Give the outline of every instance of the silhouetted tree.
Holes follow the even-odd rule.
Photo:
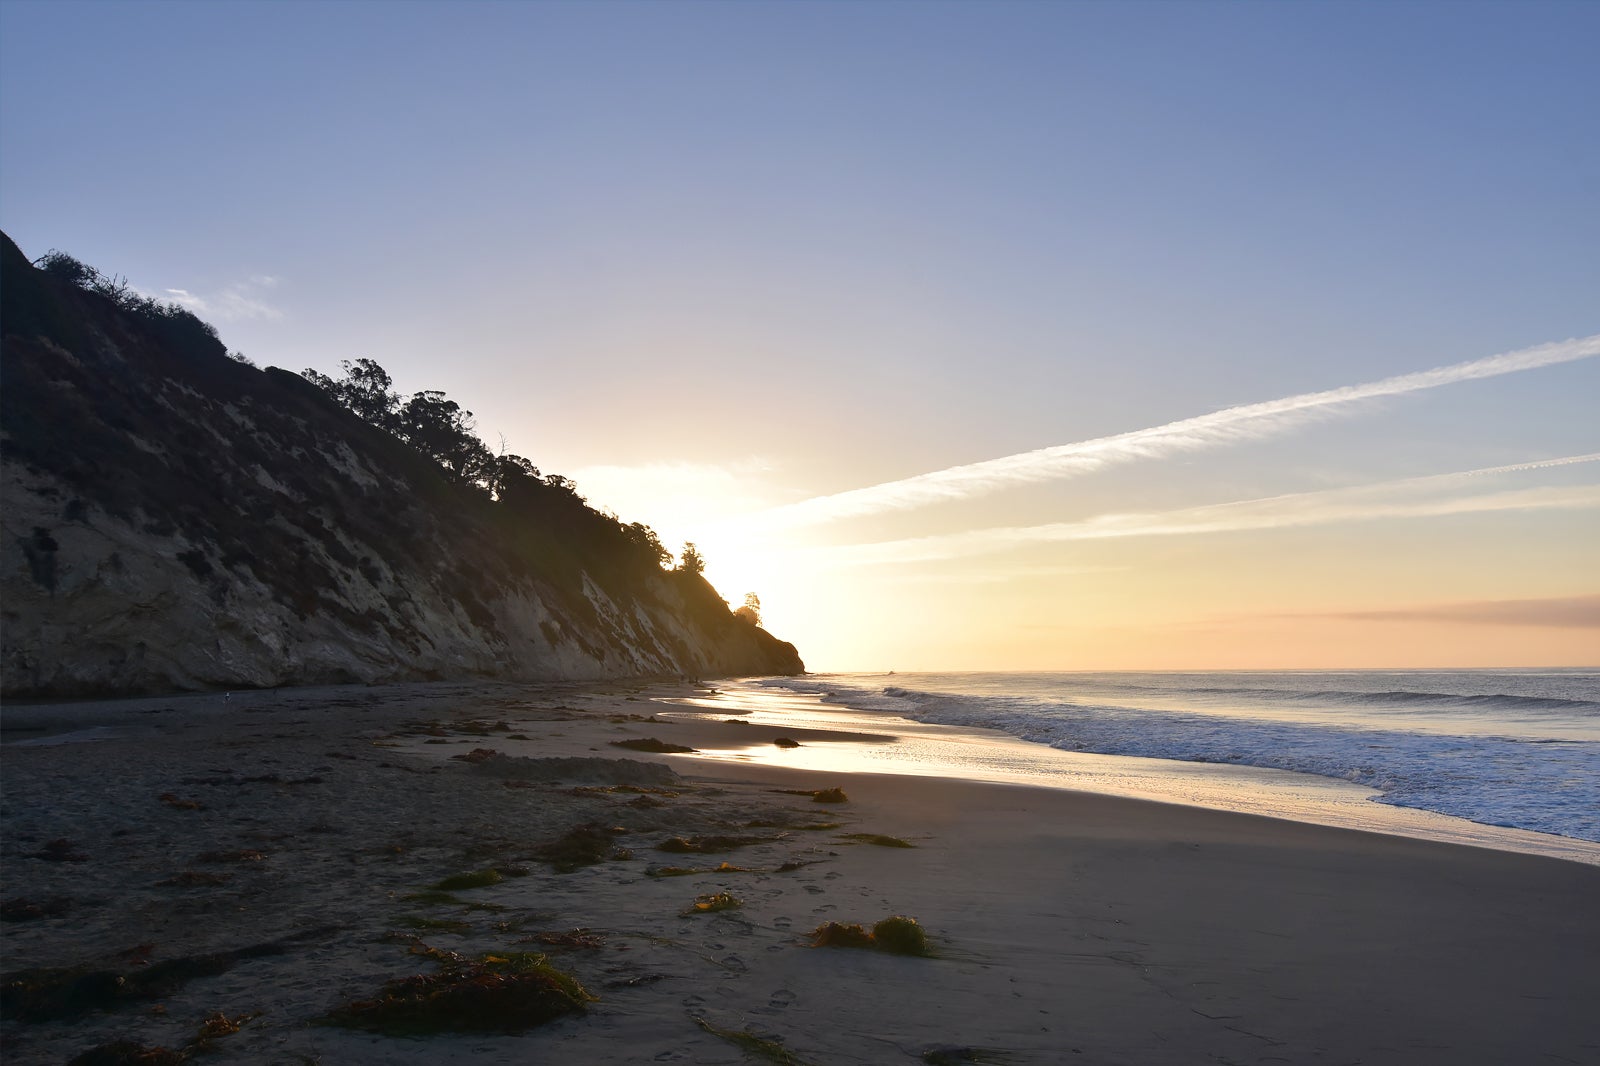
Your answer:
[[[761,626],[761,603],[758,595],[753,592],[747,592],[744,597],[743,604],[733,612],[735,616],[748,623],[757,626]]]
[[[701,574],[704,569],[704,561],[697,548],[693,542],[686,542],[680,557],[681,561],[678,569],[691,574]]]
[[[396,414],[399,436],[414,448],[438,462],[452,479],[464,483],[484,484],[495,473],[496,459],[488,449],[473,433],[472,414],[439,391],[425,390],[414,394]]]
[[[386,370],[373,360],[363,359],[340,361],[345,377],[335,380],[308,368],[302,375],[326,391],[338,402],[368,423],[392,433],[399,433],[398,413],[401,407],[400,397],[393,390],[393,382]]]

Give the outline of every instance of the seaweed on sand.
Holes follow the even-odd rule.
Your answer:
[[[881,920],[874,925],[872,932],[874,943],[878,949],[893,953],[926,957],[931,954],[925,931],[914,918],[896,915]]]
[[[705,913],[712,913],[734,909],[742,906],[743,901],[725,891],[716,893],[701,894],[684,914],[691,915]]]
[[[782,839],[782,835],[774,836],[753,836],[709,835],[701,837],[672,837],[656,845],[657,850],[683,854],[696,854],[725,852],[752,845],[773,842]]]
[[[374,998],[352,1002],[335,1009],[322,1019],[330,1025],[378,1032],[390,1036],[418,1036],[444,1032],[518,1032],[585,1011],[588,1003],[597,999],[574,978],[551,965],[544,954],[519,952],[483,955],[474,960],[449,952],[429,951],[440,964],[435,973],[414,975],[385,983]]]
[[[132,1041],[120,1040],[94,1047],[69,1060],[68,1066],[180,1066],[201,1052],[212,1050],[212,1041],[238,1032],[244,1024],[259,1016],[260,1012],[242,1014],[231,1018],[219,1011],[207,1015],[200,1025],[195,1036],[181,1048],[174,1050],[159,1046],[145,1046]]]
[[[540,932],[519,938],[518,943],[536,943],[551,947],[577,949],[598,949],[603,946],[607,934],[595,932],[586,928],[579,928],[564,932]]]
[[[698,750],[691,747],[665,742],[653,737],[621,740],[610,742],[612,746],[616,746],[631,750],[658,754],[677,753],[692,753]]]
[[[497,884],[504,880],[503,874],[498,869],[488,868],[449,876],[435,883],[432,887],[436,891],[451,892],[479,888]]]
[[[963,1046],[935,1046],[927,1049],[921,1054],[921,1060],[930,1066],[959,1066],[964,1063],[1001,1063],[1007,1061],[1009,1056],[985,1049]]]
[[[824,803],[843,803],[848,802],[848,797],[842,789],[836,786],[830,788],[814,790],[790,789],[772,790],[782,794],[808,796],[812,798],[813,802]]]
[[[781,1066],[805,1066],[804,1061],[795,1056],[776,1040],[760,1037],[748,1030],[732,1030],[716,1026],[702,1017],[690,1015],[698,1026],[704,1031],[729,1042],[746,1052]]]
[[[617,844],[616,837],[627,832],[625,828],[594,823],[583,823],[570,829],[559,838],[535,849],[532,857],[550,864],[558,873],[570,873],[584,866],[595,865],[608,860],[625,860],[632,857],[631,851]]]
[[[95,1010],[114,1008],[130,1001],[157,999],[171,995],[192,979],[222,974],[242,960],[286,953],[285,940],[221,952],[179,957],[124,972],[83,967],[37,968],[7,974],[0,981],[0,1003],[8,1017],[28,1023],[72,1019]]]
[[[859,924],[847,924],[836,922],[829,922],[815,929],[812,936],[812,947],[823,947],[872,948],[874,944],[872,934]]]
[[[881,834],[865,833],[849,833],[840,835],[841,839],[883,847],[906,848],[913,848],[917,846],[900,838]]]
[[[869,933],[862,925],[830,922],[818,927],[812,934],[812,947],[826,947],[871,948],[896,954],[928,957],[932,955],[925,932],[914,918],[902,916],[892,916],[877,922]]]

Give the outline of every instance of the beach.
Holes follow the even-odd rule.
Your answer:
[[[893,745],[892,734],[717,718],[707,687],[689,685],[532,686],[444,684],[285,690],[6,708],[3,755],[4,1053],[8,1063],[57,1063],[121,1042],[124,1056],[159,1047],[221,1063],[664,1062],[1490,1063],[1600,1060],[1600,868],[1591,864],[1095,793],[945,777],[787,767],[764,754]],[[522,1031],[393,1036],[349,1025],[348,1004],[373,1001],[388,982],[436,970],[446,957],[500,959],[540,951],[594,997],[582,1012]],[[913,916],[927,933],[929,957],[810,944],[819,925],[875,922],[893,915]],[[580,826],[602,842],[589,865],[552,846]],[[724,754],[717,759],[616,747],[651,740]],[[63,972],[112,977],[79,984],[76,997],[47,994]],[[480,887],[440,888],[451,876],[487,872]]]

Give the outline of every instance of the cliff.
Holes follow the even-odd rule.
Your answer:
[[[796,649],[739,618],[698,573],[665,570],[619,523],[588,508],[561,479],[523,478],[496,499],[352,414],[316,385],[283,369],[260,370],[231,358],[210,328],[187,314],[133,314],[122,302],[35,268],[7,237],[0,276],[0,679],[5,697],[61,697],[231,687],[458,678],[581,679],[671,675],[720,676],[801,672]]]

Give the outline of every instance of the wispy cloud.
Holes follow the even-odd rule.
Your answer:
[[[224,321],[275,319],[282,317],[282,311],[268,302],[267,294],[278,285],[278,279],[269,275],[256,275],[244,281],[231,284],[209,297],[185,289],[169,288],[157,293],[146,293],[154,298],[180,305],[200,317]]]
[[[1369,485],[1240,501],[1159,512],[1107,514],[1075,522],[975,530],[962,533],[815,549],[810,556],[825,565],[848,566],[923,562],[986,554],[1033,544],[1133,537],[1188,535],[1285,528],[1384,519],[1437,517],[1476,513],[1600,507],[1600,485],[1552,486],[1465,494],[1448,492],[1474,479],[1600,461],[1600,452],[1532,462],[1390,481]]]
[[[1478,625],[1553,627],[1562,628],[1600,628],[1600,594],[1563,597],[1456,602],[1386,609],[1326,612],[1288,616],[1299,619],[1316,618],[1365,622],[1406,621],[1441,622]]]
[[[950,468],[777,507],[752,517],[763,525],[793,526],[815,524],[863,515],[902,510],[989,493],[1010,486],[1060,479],[1131,461],[1158,458],[1277,435],[1314,421],[1356,409],[1360,403],[1589,358],[1600,353],[1599,334],[1543,345],[1367,383],[1230,408],[1137,431],[1056,446]]]

